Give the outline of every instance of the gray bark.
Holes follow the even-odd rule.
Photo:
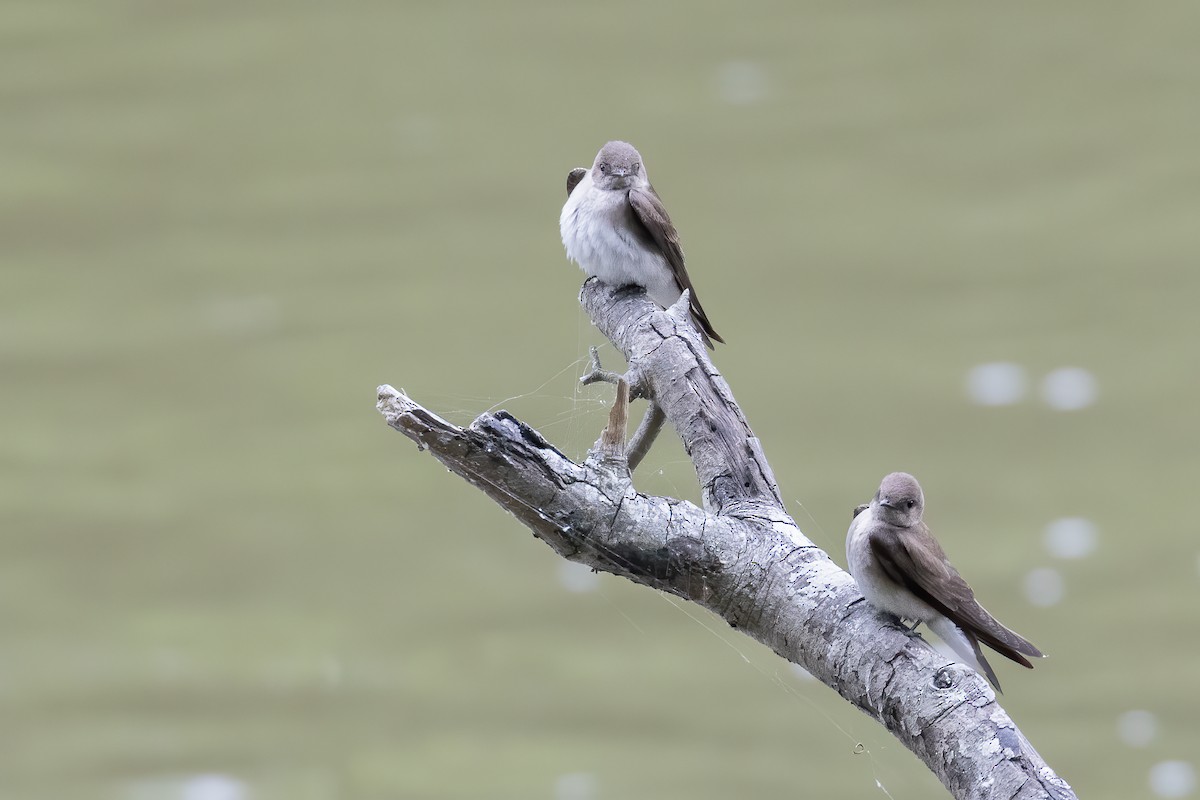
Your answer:
[[[389,386],[379,387],[378,408],[388,423],[496,501],[563,557],[696,602],[803,668],[881,724],[928,766],[955,798],[1074,798],[1071,787],[1053,772],[1011,720],[984,679],[966,667],[949,662],[921,638],[865,603],[852,578],[803,535],[786,511],[763,450],[689,320],[687,294],[672,309],[662,311],[638,291],[612,289],[592,279],[584,285],[580,299],[596,326],[627,357],[629,394],[649,398],[677,431],[696,469],[705,508],[677,499],[641,495],[633,486],[624,449],[625,411],[620,401],[601,439],[582,464],[574,463],[532,429],[503,411],[481,415],[466,429],[448,423]]]

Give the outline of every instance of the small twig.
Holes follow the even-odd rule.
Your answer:
[[[651,399],[648,408],[637,430],[626,446],[629,470],[633,471],[644,458],[653,444],[666,421],[666,417],[661,408]],[[579,379],[583,385],[602,382],[618,385],[618,396],[622,384],[626,385],[629,400],[645,396],[638,382],[630,380],[629,373],[624,375],[603,369],[600,360],[597,348],[593,346],[589,348],[591,370]]]
[[[634,471],[649,451],[661,430],[666,420],[665,414],[657,404],[651,401],[639,426],[627,446],[627,458],[630,471]]]
[[[590,356],[590,370],[580,378],[581,385],[588,385],[596,383],[607,383],[616,386],[619,381],[624,380],[629,384],[629,397],[630,401],[649,397],[645,384],[639,372],[633,369],[623,373],[603,369],[596,346],[591,346],[589,350]]]
[[[581,385],[588,385],[601,382],[615,385],[625,377],[622,374],[603,369],[601,363],[597,348],[593,345],[590,349],[590,361],[591,369],[580,378]]]

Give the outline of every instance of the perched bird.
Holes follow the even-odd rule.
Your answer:
[[[1030,642],[1001,624],[975,600],[974,592],[948,560],[944,552],[923,521],[924,495],[915,477],[901,472],[886,475],[869,505],[857,507],[847,535],[848,568],[865,597],[876,608],[904,619],[926,624],[968,664],[986,676],[998,692],[1001,688],[997,677],[981,651],[980,642],[1019,664],[1031,669],[1030,657],[1043,657],[1041,651]]]
[[[707,318],[686,270],[679,236],[660,198],[650,183],[640,155],[632,145],[621,141],[609,141],[598,153],[591,169],[577,168],[571,171],[567,180],[568,197],[560,216],[560,231],[568,258],[577,263],[588,276],[593,276],[612,286],[636,285],[644,288],[648,296],[663,308],[672,306],[686,289],[690,290],[690,314],[710,349],[713,341],[724,342]]]

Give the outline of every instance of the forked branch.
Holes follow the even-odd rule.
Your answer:
[[[696,470],[705,508],[676,499],[643,495],[634,490],[629,470],[636,446],[621,454],[627,401],[619,397],[606,432],[582,464],[572,462],[535,431],[505,412],[483,414],[465,429],[446,422],[389,386],[380,387],[378,407],[388,422],[509,511],[562,556],[696,602],[805,669],[883,725],[931,769],[956,798],[1074,798],[1072,790],[1046,764],[999,705],[991,688],[974,671],[945,659],[919,637],[865,604],[853,580],[800,532],[785,508],[760,444],[689,321],[687,295],[665,313],[637,290],[614,290],[591,279],[582,290],[581,301],[597,327],[627,357],[629,394],[643,394],[679,434]]]

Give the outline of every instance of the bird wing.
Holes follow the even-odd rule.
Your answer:
[[[634,188],[629,191],[628,198],[635,217],[666,259],[681,290],[689,290],[691,311],[701,330],[710,339],[724,343],[709,321],[701,305],[686,269],[679,236],[661,200],[651,185],[646,188]]]
[[[869,541],[872,552],[888,577],[911,592],[954,623],[969,636],[975,637],[1002,655],[1026,667],[1033,667],[1024,655],[1039,657],[1043,654],[1034,645],[1001,624],[978,603],[971,588],[945,557],[944,551],[923,524],[918,528],[898,528],[880,525],[871,531]]]
[[[568,198],[575,188],[587,173],[587,169],[582,167],[578,167],[571,170],[568,174],[566,184]]]

